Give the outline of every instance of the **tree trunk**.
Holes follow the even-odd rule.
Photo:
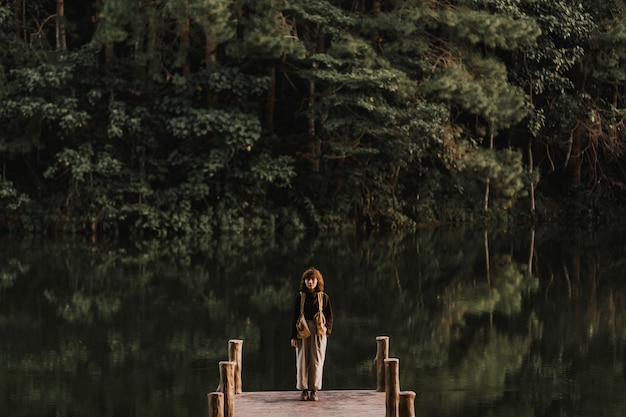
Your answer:
[[[217,54],[216,56],[217,48],[217,44],[211,39],[209,35],[206,35],[205,42],[205,62],[207,67],[209,67],[217,61]]]
[[[185,58],[182,69],[182,73],[183,77],[187,77],[191,71],[191,65],[189,59],[189,53],[191,41],[190,36],[190,7],[189,0],[185,0],[185,13],[183,27],[181,37],[181,48],[184,54],[185,54]]]
[[[535,235],[535,232],[534,227],[531,232],[530,246],[529,253],[529,257],[527,265],[527,276],[530,277],[532,276],[533,265],[534,253]]]
[[[486,183],[485,193],[484,202],[484,211],[488,211],[489,209],[489,204],[490,184],[490,180],[491,179],[487,178]],[[494,135],[492,131],[490,138],[490,145],[489,149],[493,151],[494,145]]]
[[[381,12],[381,0],[377,0],[372,3],[372,7],[371,10],[372,14],[377,14]],[[376,30],[370,34],[370,39],[373,43],[378,44],[379,44],[380,40],[380,33]]]
[[[311,170],[314,172],[319,172],[320,168],[321,148],[320,140],[316,136],[316,122],[314,117],[309,116],[308,121],[308,129],[310,141],[309,146],[309,159],[311,163]],[[315,102],[315,81],[311,80],[309,84],[309,107],[313,106]],[[317,68],[317,63],[313,62],[313,69]]]
[[[308,131],[310,140],[307,155],[311,165],[311,170],[314,172],[319,172],[320,168],[321,150],[321,142],[316,133],[316,121],[313,116],[309,116],[308,121]],[[314,79],[309,82],[309,98],[308,102],[309,108],[313,106],[315,102],[316,86]],[[317,53],[324,53],[325,51],[324,39],[320,37],[317,44]],[[317,62],[313,62],[312,67],[314,71],[318,66]]]
[[[267,93],[266,116],[266,124],[268,129],[272,132],[274,131],[275,104],[276,102],[276,70],[275,66],[271,66],[269,70],[269,74],[271,82]]]
[[[578,123],[572,133],[570,143],[570,149],[568,161],[568,170],[570,185],[574,186],[578,186],[581,184],[582,174],[582,142],[583,128],[581,123]]]
[[[20,0],[13,0],[14,22],[15,29],[15,33],[17,38],[20,38],[21,34],[21,25],[20,20],[21,22],[20,13]],[[22,39],[26,42],[27,42],[27,39]]]
[[[67,48],[66,34],[65,19],[64,0],[56,0],[56,46],[57,50],[66,50]]]
[[[585,127],[583,122],[588,116],[583,114],[582,107],[579,113],[576,124],[570,134],[570,146],[566,160],[567,173],[569,177],[570,185],[575,187],[581,185],[582,175],[582,163],[583,135],[585,131]],[[578,93],[585,91],[585,78],[581,61],[573,68],[571,78]]]
[[[205,34],[205,64],[206,68],[211,68],[217,61],[217,45],[210,36],[209,34]],[[214,106],[217,101],[217,97],[215,93],[211,89],[207,89],[207,102],[208,106]]]
[[[528,171],[531,177],[533,172],[534,170],[534,162],[532,148],[532,136],[529,140],[528,149],[528,162],[529,166]],[[530,185],[531,210],[531,213],[535,213],[536,206],[535,199],[535,185],[531,178]]]
[[[490,258],[489,243],[488,232],[486,229],[484,232],[484,240],[485,256],[486,274],[486,278],[487,282],[491,287],[490,262]]]
[[[311,79],[309,83],[309,95],[308,104],[310,109],[314,105],[315,101],[315,91],[316,89],[315,80]],[[313,116],[309,116],[308,121],[308,130],[310,138],[315,138],[316,134],[315,123],[315,119]],[[314,70],[318,67],[317,63],[313,62],[312,66]]]

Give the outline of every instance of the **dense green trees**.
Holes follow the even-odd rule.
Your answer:
[[[7,230],[84,230],[159,235],[341,227],[411,227],[422,222],[471,221],[524,215],[553,216],[543,206],[535,213],[535,190],[544,202],[561,189],[589,190],[596,201],[608,195],[622,200],[624,179],[623,111],[623,13],[620,1],[501,0],[417,1],[160,0],[145,2],[102,0],[91,5],[69,0],[50,6],[47,2],[15,0],[0,3],[0,153],[2,160],[0,225]]]

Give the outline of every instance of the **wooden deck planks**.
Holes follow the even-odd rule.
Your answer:
[[[256,417],[260,416],[277,417],[343,417],[347,416],[370,417],[384,417],[386,412],[385,405],[385,393],[372,390],[346,390],[318,391],[319,401],[299,401],[299,391],[278,391],[244,392],[235,396],[235,417]]]

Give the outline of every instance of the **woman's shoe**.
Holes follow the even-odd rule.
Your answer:
[[[311,391],[310,395],[309,396],[309,400],[312,401],[318,401],[317,391]]]
[[[305,390],[303,390],[301,394],[300,399],[301,401],[305,401],[309,400],[309,396],[307,391]]]

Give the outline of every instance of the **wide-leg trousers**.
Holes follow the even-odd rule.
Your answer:
[[[305,339],[297,339],[296,352],[296,369],[297,373],[296,378],[296,389],[301,390],[321,390],[322,386],[323,370],[326,352],[327,340],[327,335],[317,335],[315,322],[311,320],[307,320],[308,325],[311,330],[311,336]]]

